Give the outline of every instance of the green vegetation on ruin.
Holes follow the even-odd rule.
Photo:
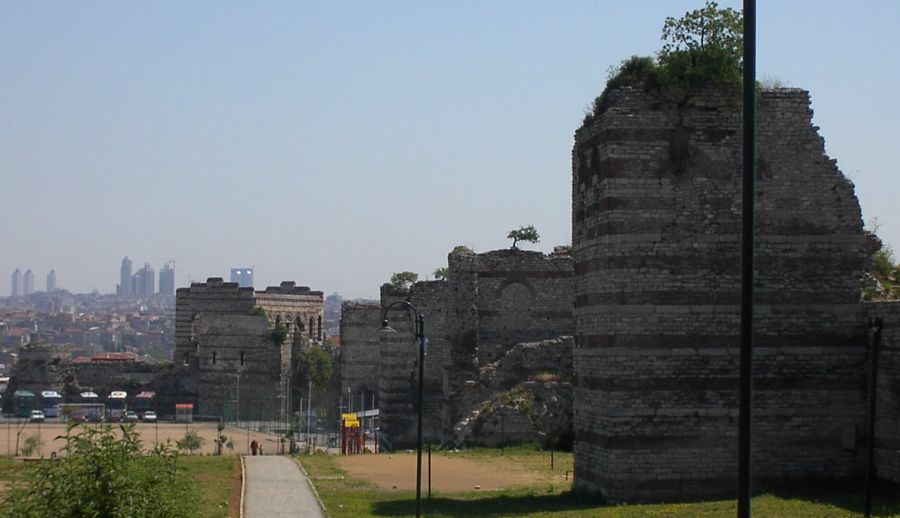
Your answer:
[[[741,13],[730,8],[719,8],[716,2],[707,1],[703,8],[688,12],[681,18],[667,17],[662,28],[663,48],[654,56],[633,56],[625,60],[617,67],[611,67],[604,91],[595,99],[589,112],[585,114],[583,125],[588,125],[607,108],[609,93],[623,86],[630,86],[648,91],[659,91],[676,100],[684,100],[702,89],[713,86],[724,87],[739,92],[742,75],[742,45],[743,19]]]

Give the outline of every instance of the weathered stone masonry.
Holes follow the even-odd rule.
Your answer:
[[[733,494],[735,486],[737,431],[741,136],[739,107],[732,94],[705,92],[679,105],[653,93],[626,87],[610,92],[607,111],[576,132],[573,156],[573,253],[576,274],[575,295],[575,470],[577,487],[600,491],[613,501],[681,499]],[[858,281],[866,267],[867,242],[852,185],[824,153],[824,143],[811,122],[808,93],[794,88],[762,92],[758,105],[757,269],[754,443],[754,474],[762,479],[795,480],[858,475],[861,456],[841,441],[863,425],[865,333]]]
[[[211,278],[205,283],[193,283],[190,288],[178,288],[176,295],[176,335],[175,362],[180,364],[196,398],[196,413],[230,419],[237,413],[240,419],[262,419],[285,418],[289,410],[288,406],[293,360],[304,345],[321,339],[323,308],[323,293],[297,286],[292,282],[282,282],[280,286],[257,292],[250,288],[241,288],[235,283],[223,282],[221,278]],[[272,337],[272,325],[285,325],[287,336],[280,344]],[[266,317],[250,314],[256,306],[265,310]]]
[[[377,397],[380,373],[379,339],[375,331],[380,324],[381,316],[381,307],[378,303],[366,304],[346,301],[342,303],[340,328],[341,344],[341,369],[343,384],[349,387],[354,395],[358,394],[364,397],[373,395]]]
[[[429,345],[425,365],[425,435],[429,440],[450,441],[455,423],[492,396],[489,385],[473,389],[469,384],[478,384],[480,368],[502,359],[519,343],[555,339],[573,332],[572,308],[574,275],[572,259],[565,253],[546,254],[512,249],[484,253],[454,252],[448,256],[448,281],[417,282],[407,290],[397,290],[385,285],[381,293],[381,308],[395,301],[409,299],[424,314]],[[415,442],[416,353],[412,323],[404,309],[399,308],[387,316],[398,333],[377,336],[374,331],[381,321],[372,308],[345,306],[346,315],[342,324],[342,363],[347,372],[344,378],[355,386],[375,371],[363,365],[374,353],[378,355],[379,404],[382,431],[395,447],[407,447]],[[568,371],[556,365],[541,365],[526,369],[529,373]],[[374,340],[379,344],[377,354],[370,349]],[[473,394],[484,397],[475,402]],[[515,437],[513,426],[509,437]]]
[[[877,474],[879,478],[900,484],[900,300],[891,302],[865,303],[865,310],[868,317],[881,319],[883,324],[880,345],[878,349],[878,359],[876,401],[875,449]]]

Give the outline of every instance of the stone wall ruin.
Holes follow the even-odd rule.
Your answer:
[[[732,496],[736,486],[738,394],[741,131],[741,110],[733,92],[706,91],[679,104],[657,93],[625,86],[610,92],[607,110],[576,132],[573,154],[573,255],[575,262],[575,477],[577,487],[600,492],[613,501],[667,500]],[[811,122],[808,92],[796,89],[763,90],[758,107],[756,350],[753,471],[759,479],[785,482],[854,477],[861,471],[855,435],[864,423],[863,383],[866,340],[859,284],[870,252],[853,186],[825,154],[824,142]]]

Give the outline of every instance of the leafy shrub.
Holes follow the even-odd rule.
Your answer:
[[[121,518],[129,517],[170,518],[196,515],[197,499],[183,472],[176,467],[177,453],[167,444],[159,444],[145,453],[133,425],[119,426],[121,437],[108,424],[96,429],[71,423],[64,437],[66,444],[62,449],[64,454],[56,459],[42,461],[27,473],[24,484],[11,487],[0,507],[0,515],[27,518],[86,517]]]
[[[34,453],[39,450],[43,443],[40,433],[34,433],[26,438],[22,447],[21,452],[23,456],[28,457]]]
[[[201,448],[205,440],[201,437],[198,434],[194,429],[186,432],[182,439],[176,441],[176,446],[179,450],[188,452],[192,454],[197,450]]]

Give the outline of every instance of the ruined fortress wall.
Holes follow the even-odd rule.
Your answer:
[[[611,92],[607,111],[576,132],[573,154],[573,252],[577,280],[575,284],[575,470],[577,487],[603,492],[612,501],[703,498],[734,493],[737,454],[741,135],[739,106],[733,93],[707,92],[679,105],[654,94],[626,87]],[[849,476],[860,472],[860,456],[842,448],[842,436],[863,424],[864,406],[862,382],[865,341],[858,280],[865,267],[866,248],[859,207],[851,184],[824,153],[824,142],[811,122],[808,93],[794,88],[762,92],[758,114],[757,279],[754,440],[754,473],[763,479],[800,479]]]
[[[454,280],[458,274],[463,278],[474,276],[476,289],[469,294],[474,297],[476,312],[475,332],[478,346],[476,355],[479,365],[485,365],[503,356],[506,351],[518,343],[555,338],[573,333],[573,261],[568,255],[546,255],[539,252],[510,249],[505,249],[476,254],[475,261],[451,263],[450,278]],[[455,270],[453,266],[473,268],[473,271]]]
[[[866,303],[866,313],[868,317],[881,318],[883,322],[881,341],[878,351],[878,367],[877,374],[875,460],[878,477],[900,484],[900,417],[900,301]]]
[[[379,342],[377,330],[381,323],[381,308],[379,304],[361,304],[347,301],[342,303],[340,328],[341,346],[341,365],[342,379],[345,386],[349,383],[354,393],[377,393],[380,373]]]
[[[264,319],[259,316],[233,315],[205,315],[201,324],[202,353],[198,360],[198,383],[199,405],[195,413],[206,416],[225,416],[232,419],[238,407],[241,419],[273,419],[285,397],[281,370],[282,350],[270,339],[270,332]]]
[[[275,418],[288,412],[288,390],[294,356],[305,343],[320,340],[324,305],[322,292],[312,291],[307,287],[297,287],[293,281],[282,282],[279,286],[256,292],[251,288],[241,288],[235,283],[226,283],[220,278],[209,278],[206,283],[193,283],[190,288],[176,290],[176,345],[175,362],[183,366],[187,380],[183,385],[196,388],[197,412],[206,415],[222,415],[230,419],[239,405],[241,419]],[[272,339],[270,326],[278,321],[287,327],[287,338],[279,345]],[[266,317],[250,315],[255,306],[265,309]],[[240,404],[235,403],[238,377],[241,385]]]
[[[271,322],[279,321],[286,325],[294,336],[304,343],[315,342],[323,340],[324,297],[322,291],[312,291],[307,287],[297,287],[294,282],[285,281],[276,287],[267,287],[264,291],[254,292],[254,298],[256,305],[263,308]]]
[[[389,324],[398,332],[379,334],[380,373],[379,400],[381,429],[395,448],[409,447],[415,444],[417,411],[416,402],[417,392],[417,351],[413,321],[404,308],[398,307],[388,313]],[[441,440],[442,434],[449,426],[444,388],[446,371],[443,364],[446,347],[444,324],[446,281],[428,281],[415,283],[408,291],[394,289],[387,285],[383,286],[381,292],[381,303],[383,308],[395,301],[409,299],[425,317],[425,333],[428,340],[428,348],[425,363],[424,390],[423,433],[426,439]]]
[[[179,288],[176,292],[176,313],[174,362],[197,369],[199,349],[199,331],[204,313],[214,315],[232,314],[237,315],[248,315],[255,304],[253,288],[240,288],[237,283],[225,282],[220,278],[209,278],[206,283],[194,283],[188,288]]]

